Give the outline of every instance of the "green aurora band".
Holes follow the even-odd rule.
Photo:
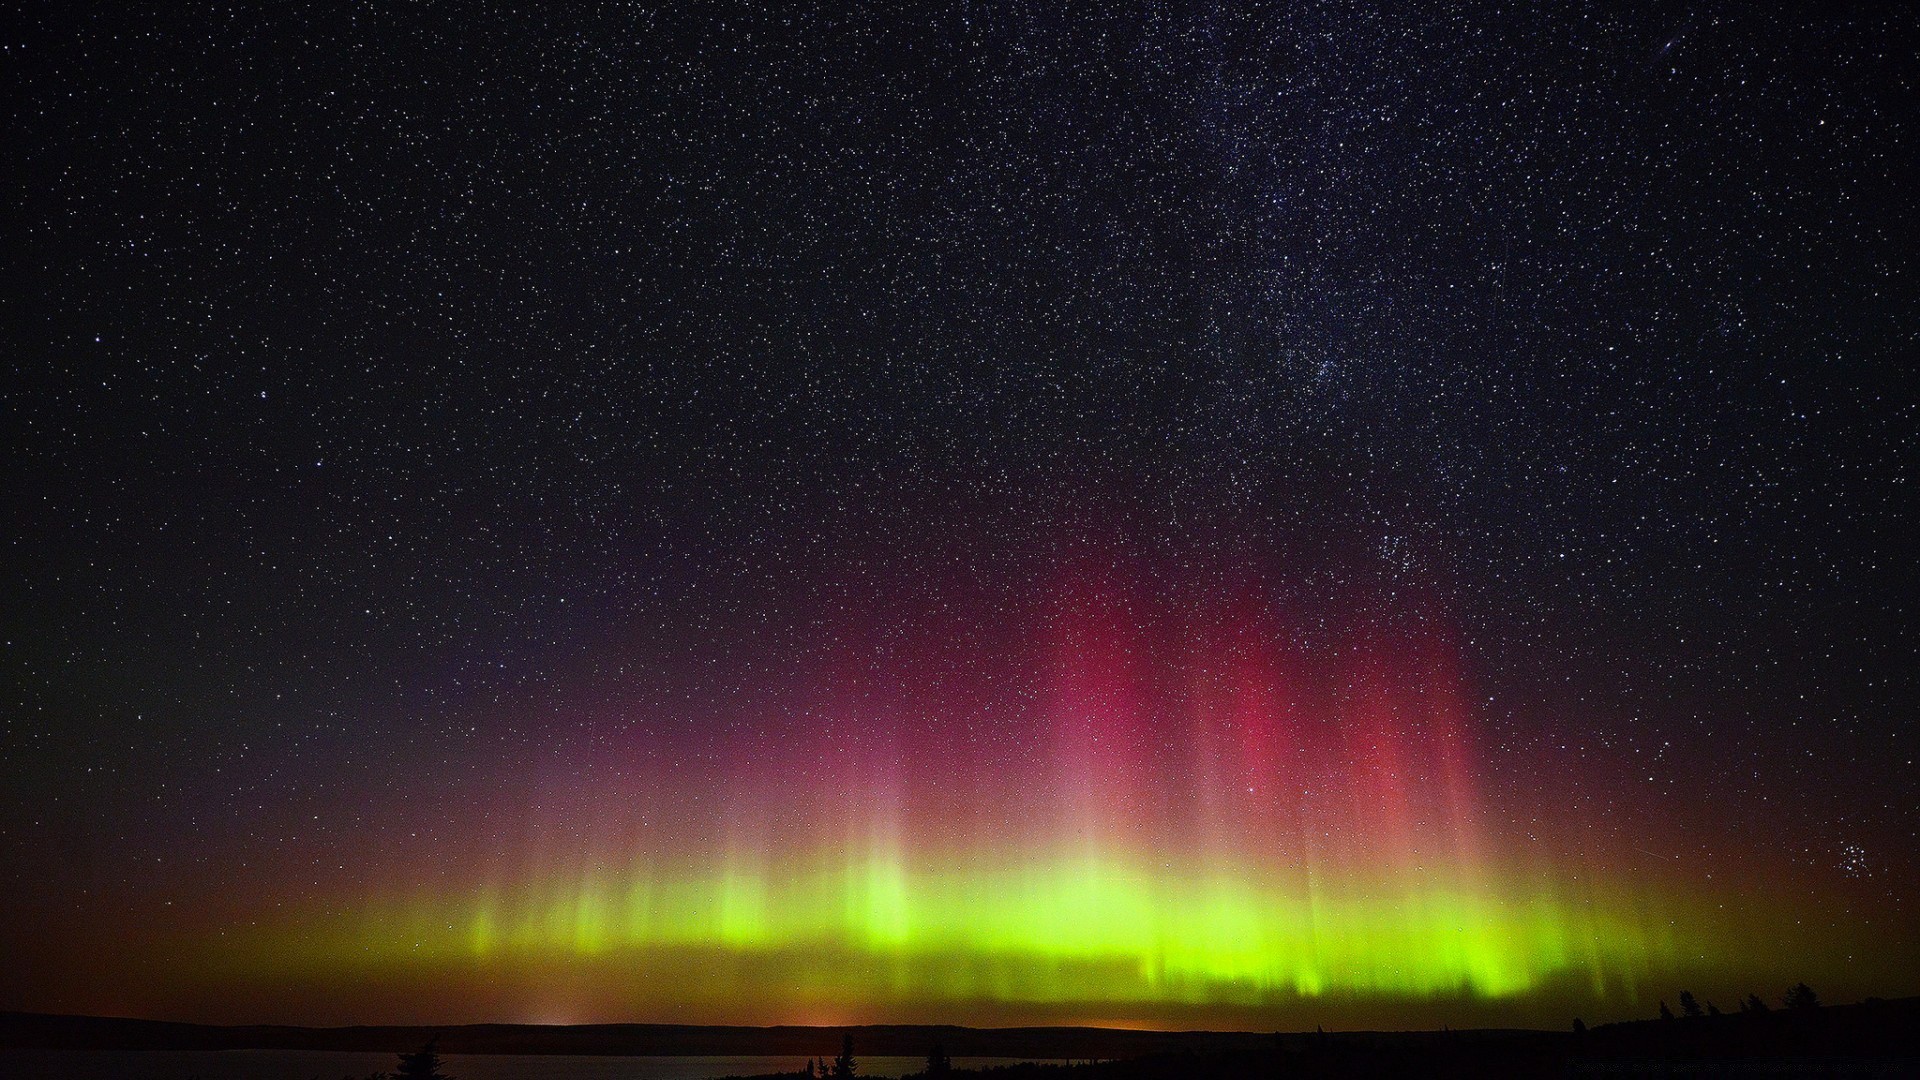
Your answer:
[[[916,874],[896,862],[872,861],[835,870],[601,877],[590,874],[564,887],[487,892],[463,901],[390,901],[333,921],[330,932],[271,939],[274,961],[316,972],[358,970],[391,973],[411,966],[513,964],[562,958],[588,965],[649,954],[784,957],[801,966],[807,956],[848,958],[887,995],[910,999],[1013,1002],[1254,1003],[1331,994],[1516,996],[1569,974],[1589,984],[1597,997],[1630,996],[1651,973],[1673,967],[1680,948],[1672,925],[1622,897],[1603,902],[1562,889],[1449,882],[1446,875],[1347,878],[1324,884],[1310,871],[1290,883],[1172,877],[1120,862],[1090,861],[1074,867]]]
[[[172,936],[170,970],[193,973],[155,992],[176,1014],[231,1015],[233,1000],[263,1000],[338,1019],[733,1022],[1101,1022],[1159,1026],[1536,1022],[1639,1014],[1682,984],[1730,1000],[1763,978],[1872,986],[1899,958],[1849,944],[1874,940],[1865,913],[1805,920],[1785,876],[1776,897],[1729,894],[1711,871],[1642,851],[1647,823],[1628,814],[1597,824],[1581,814],[1572,778],[1546,775],[1482,747],[1473,696],[1447,650],[1421,638],[1354,635],[1317,665],[1257,622],[1222,636],[1156,632],[1099,597],[1063,604],[1036,654],[1002,660],[969,685],[829,674],[817,699],[769,709],[710,755],[664,751],[644,728],[511,771],[498,763],[402,816],[455,822],[437,838],[354,868],[323,890],[293,885],[243,919],[208,917]],[[966,715],[997,715],[998,742],[980,746]],[[530,803],[498,797],[507,773]]]

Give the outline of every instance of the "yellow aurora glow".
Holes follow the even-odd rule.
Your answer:
[[[1669,970],[1715,928],[1699,924],[1687,935],[1628,895],[1596,895],[1541,881],[1469,882],[1440,871],[1341,875],[1302,870],[1286,879],[1176,873],[1119,859],[1091,859],[1072,866],[915,870],[893,860],[858,860],[830,869],[821,861],[776,872],[737,865],[714,873],[628,871],[486,890],[459,899],[420,895],[250,936],[250,963],[320,979],[394,979],[441,971],[572,967],[604,982],[618,971],[648,975],[629,986],[629,1003],[669,1012],[714,998],[764,995],[798,1006],[854,1001],[1255,1005],[1335,995],[1509,999],[1553,982],[1578,981],[1599,998],[1631,999],[1653,973]]]

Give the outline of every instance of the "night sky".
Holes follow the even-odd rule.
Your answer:
[[[1125,5],[1096,11],[982,2],[903,16],[893,4],[608,10],[357,4],[145,12],[33,4],[0,20],[4,559],[0,572],[0,1007],[221,1021],[1055,1022],[1271,1028],[1566,1022],[1645,1016],[1684,987],[1724,1008],[1807,979],[1829,1001],[1920,993],[1920,807],[1914,493],[1919,26],[1900,6]]]

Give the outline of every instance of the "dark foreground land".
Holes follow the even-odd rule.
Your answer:
[[[298,1028],[271,1026],[221,1027],[123,1019],[0,1012],[0,1049],[171,1050],[269,1049],[406,1052],[434,1039],[442,1054],[779,1055],[817,1056],[824,1066],[850,1035],[857,1055],[924,1055],[935,1045],[953,1057],[1083,1058],[1074,1064],[1034,1063],[946,1073],[983,1080],[1277,1080],[1281,1078],[1813,1076],[1826,1077],[1920,1077],[1920,997],[1832,1007],[1619,1023],[1580,1032],[1493,1030],[1271,1034],[1236,1032],[1159,1032],[1088,1028],[977,1029],[945,1026],[789,1027],[758,1028],[643,1025]]]
[[[1121,1059],[1070,1064],[1028,1063],[977,1070],[951,1070],[943,1076],[981,1080],[1240,1080],[1452,1078],[1625,1077],[1804,1077],[1920,1080],[1920,997],[1835,1007],[1627,1022],[1567,1033],[1523,1030],[1310,1033],[1231,1037],[1258,1041],[1223,1048],[1159,1051]]]

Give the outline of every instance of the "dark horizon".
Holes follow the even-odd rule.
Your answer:
[[[130,1048],[406,1050],[430,1040],[447,1053],[576,1053],[594,1055],[787,1055],[814,1052],[852,1034],[863,1053],[913,1057],[935,1044],[956,1055],[979,1057],[1125,1058],[1157,1053],[1266,1049],[1274,1038],[1409,1036],[1499,1037],[1512,1034],[1574,1034],[1566,1027],[1367,1029],[1310,1028],[1267,1030],[1150,1029],[1079,1026],[976,1027],[946,1024],[741,1025],[687,1025],[634,1022],[562,1025],[498,1023],[353,1025],[341,1027],[260,1024],[210,1025],[160,1020],[0,1011],[0,1049],[32,1045],[116,1046]],[[1869,1010],[1920,1012],[1920,997],[1820,1004],[1820,1008],[1841,1013]],[[1578,1030],[1634,1029],[1664,1022],[1656,1015],[1580,1026]],[[1737,1005],[1733,1012],[1689,1017],[1701,1021],[1748,1014]]]
[[[542,1075],[691,1077],[703,1069],[759,1069],[763,1078],[883,1076],[960,1077],[1000,1080],[1227,1080],[1276,1075],[1316,1078],[1393,1077],[1418,1072],[1436,1077],[1520,1078],[1617,1073],[1654,1067],[1719,1075],[1762,1069],[1770,1075],[1832,1075],[1837,1068],[1864,1076],[1903,1076],[1920,1057],[1920,998],[1837,1005],[1819,1002],[1811,988],[1796,986],[1782,1009],[1751,1006],[1731,1015],[1701,1010],[1692,998],[1682,998],[1683,1014],[1594,1027],[1575,1022],[1569,1030],[1434,1030],[1415,1032],[1176,1033],[1075,1029],[992,1031],[927,1026],[766,1029],[654,1029],[619,1026],[593,1030],[514,1028],[223,1029],[0,1013],[0,1050],[27,1080],[82,1075],[164,1077],[172,1069],[229,1071],[223,1052],[251,1048],[243,1059],[254,1071],[365,1067],[366,1058],[397,1054],[398,1074],[374,1072],[368,1080],[444,1079],[443,1064],[488,1078],[517,1076],[535,1060]],[[610,1058],[620,1063],[616,1074],[597,1063]],[[573,1058],[560,1068],[554,1054]]]

